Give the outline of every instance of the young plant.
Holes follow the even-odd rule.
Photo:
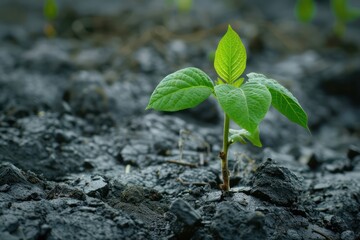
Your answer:
[[[194,107],[204,101],[212,94],[214,95],[224,112],[223,145],[220,155],[223,182],[220,186],[222,190],[227,191],[230,189],[230,174],[228,168],[228,150],[230,145],[235,142],[246,143],[247,140],[254,145],[260,147],[262,146],[259,135],[259,125],[268,111],[271,105],[291,121],[298,124],[308,130],[307,119],[307,115],[304,111],[295,97],[284,87],[274,80],[268,78],[264,75],[256,73],[251,73],[247,74],[248,79],[245,83],[241,76],[246,67],[246,50],[239,36],[229,25],[227,32],[219,42],[215,55],[214,66],[219,77],[214,86],[209,76],[201,70],[197,68],[191,67],[179,70],[165,77],[158,85],[152,94],[148,105],[146,109],[153,109],[161,111],[177,111]],[[230,119],[243,129],[238,130],[230,129]]]
[[[43,11],[43,15],[47,21],[47,22],[44,27],[44,32],[47,37],[54,37],[56,34],[56,30],[54,26],[54,22],[57,17],[58,13],[58,8],[56,0],[44,0]]]
[[[349,7],[348,0],[331,0],[330,5],[333,13],[335,17],[335,23],[333,29],[334,33],[339,37],[343,36],[345,32],[347,23],[360,18],[360,8]],[[315,17],[316,7],[315,0],[297,0],[295,8],[295,13],[299,21],[305,22],[309,22]]]

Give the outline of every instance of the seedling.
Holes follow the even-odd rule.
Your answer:
[[[360,18],[360,9],[352,7],[350,7],[347,0],[331,0],[330,5],[335,18],[335,21],[333,29],[335,34],[339,37],[343,36],[346,29],[346,25],[347,23]],[[298,0],[296,4],[295,11],[297,17],[299,21],[306,22],[310,22],[314,18],[316,10],[316,5],[314,0]]]
[[[56,35],[56,31],[53,23],[56,18],[57,18],[58,12],[58,7],[56,1],[57,0],[44,0],[43,10],[43,14],[45,18],[47,21],[46,25],[44,27],[44,31],[45,35],[49,37],[53,37]]]
[[[230,174],[228,168],[228,152],[229,146],[235,142],[245,143],[248,141],[258,147],[262,146],[259,135],[259,125],[268,111],[271,105],[291,121],[307,129],[308,129],[307,121],[308,123],[307,115],[300,105],[297,99],[284,87],[275,80],[268,78],[264,75],[256,73],[251,73],[247,74],[247,80],[244,84],[244,80],[241,76],[246,67],[246,61],[247,57],[246,50],[239,36],[229,25],[226,33],[220,41],[215,54],[214,66],[219,77],[214,84],[208,75],[198,68],[190,67],[177,71],[165,77],[158,85],[152,94],[148,105],[146,109],[153,109],[161,111],[177,111],[194,107],[205,100],[213,94],[219,103],[224,113],[223,146],[220,154],[223,182],[220,186],[222,190],[227,191],[230,189]],[[242,128],[241,130],[230,129],[230,119]]]

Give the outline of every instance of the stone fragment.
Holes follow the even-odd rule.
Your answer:
[[[187,202],[181,199],[177,199],[171,204],[169,212],[177,217],[175,221],[171,223],[171,228],[172,230],[179,239],[189,239],[198,228],[200,225],[201,221],[201,217],[199,213]]]
[[[347,157],[351,160],[352,160],[356,157],[360,155],[360,148],[354,145],[351,145],[348,149],[347,153]]]
[[[259,166],[252,180],[253,187],[250,194],[265,201],[273,203],[277,205],[285,206],[289,206],[293,204],[297,199],[301,193],[303,189],[302,184],[298,177],[288,169],[284,167],[279,167],[273,160],[269,159]]]
[[[184,223],[188,226],[192,226],[200,222],[201,218],[200,214],[187,202],[181,199],[177,199],[171,204],[170,208],[170,212],[171,212],[177,216],[178,220],[179,220]]]
[[[9,185],[17,183],[27,183],[26,177],[23,175],[22,171],[13,165],[9,163],[5,162],[0,164],[0,185],[4,185],[7,184]]]

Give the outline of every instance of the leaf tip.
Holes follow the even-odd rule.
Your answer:
[[[152,107],[150,104],[146,106],[148,107],[145,108],[145,110],[150,110]]]
[[[238,35],[233,29],[229,23],[228,26],[227,33],[233,33],[231,34],[236,33],[236,35]]]

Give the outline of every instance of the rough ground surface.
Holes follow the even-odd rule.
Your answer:
[[[292,2],[274,1],[270,7],[260,1],[210,1],[195,1],[190,13],[180,13],[173,5],[164,5],[164,1],[103,1],[59,1],[60,15],[55,24],[58,34],[54,39],[45,37],[43,31],[44,22],[41,12],[41,1],[3,0],[0,4],[0,240],[87,239],[230,239],[352,240],[360,239],[360,91],[359,22],[352,22],[344,39],[331,48],[331,15],[324,0],[318,7],[319,14],[314,25],[301,25],[292,18]],[[150,94],[158,82],[167,74],[182,67],[192,65],[205,69],[215,79],[212,67],[211,53],[226,28],[226,23],[232,23],[241,35],[248,49],[248,72],[258,71],[277,79],[289,88],[299,100],[309,115],[311,134],[288,122],[275,111],[270,111],[260,127],[264,148],[260,149],[247,145],[232,146],[230,157],[232,191],[223,195],[218,187],[220,180],[218,153],[221,147],[221,114],[214,100],[210,99],[195,109],[173,114],[144,111]],[[187,166],[171,163],[179,158],[179,141],[183,143],[183,161],[188,162]]]

